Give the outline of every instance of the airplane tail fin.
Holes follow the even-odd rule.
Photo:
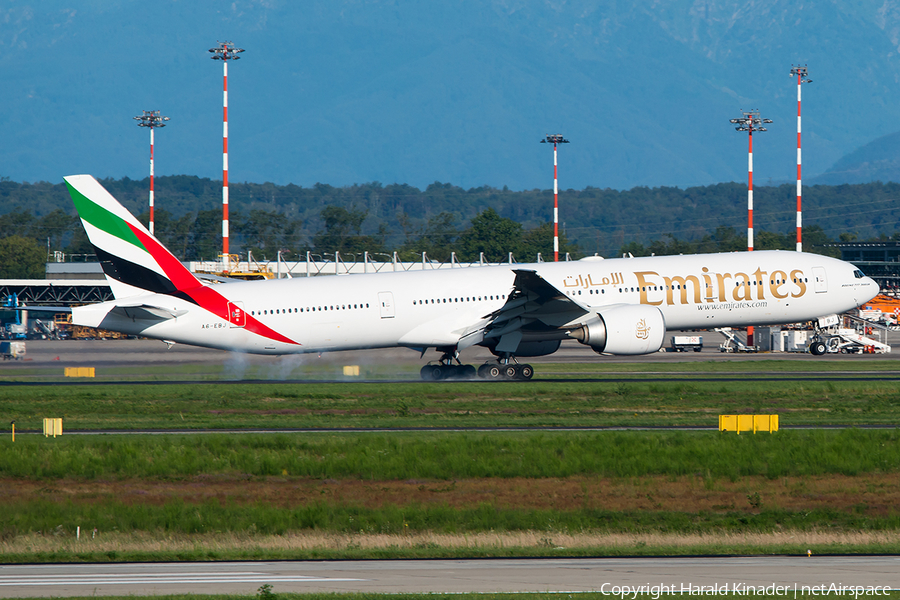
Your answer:
[[[64,178],[89,240],[95,249],[100,263],[116,299],[151,293],[156,293],[183,296],[182,292],[202,286],[201,282],[173,255],[126,209],[91,175],[73,175]]]

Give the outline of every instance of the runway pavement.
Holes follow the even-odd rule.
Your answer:
[[[461,593],[468,592],[599,592],[611,595],[626,586],[630,589],[647,586],[645,597],[652,597],[651,587],[664,585],[676,593],[703,589],[738,593],[750,586],[784,586],[785,596],[802,591],[804,586],[865,586],[900,589],[900,556],[796,557],[713,557],[663,558],[410,560],[207,563],[26,565],[0,565],[0,598],[101,595],[200,594],[255,594],[261,585],[270,584],[273,592]]]
[[[271,367],[276,372],[298,365],[320,365],[326,370],[339,369],[342,365],[353,364],[380,366],[401,365],[418,367],[440,356],[433,349],[422,358],[417,351],[401,348],[304,354],[279,357],[252,355],[179,345],[169,348],[162,342],[154,340],[35,340],[27,342],[27,361],[0,361],[0,376],[4,367],[43,366],[110,366],[129,367],[193,364],[198,365],[224,365],[234,370],[255,366]],[[836,354],[819,357],[804,353],[777,353],[735,354],[718,352],[718,346],[724,339],[721,335],[711,332],[703,332],[704,347],[702,352],[662,352],[641,356],[600,356],[586,346],[574,341],[565,341],[557,352],[548,356],[528,358],[527,361],[536,365],[550,363],[649,363],[715,361],[733,361],[750,362],[762,360],[821,361],[848,359],[862,361],[884,359],[900,359],[900,332],[889,332],[888,343],[899,349],[897,353],[861,355]],[[473,365],[495,359],[485,348],[473,347],[463,352],[461,359]],[[671,332],[666,336],[677,335],[680,332]]]

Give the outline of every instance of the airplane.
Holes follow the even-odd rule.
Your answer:
[[[517,359],[552,354],[566,338],[576,340],[600,354],[637,355],[658,352],[668,330],[704,329],[804,322],[856,308],[879,294],[878,285],[850,263],[821,255],[788,251],[767,251],[609,259],[590,257],[576,261],[473,267],[456,269],[254,281],[213,284],[199,280],[91,175],[65,176],[70,194],[115,298],[111,301],[72,308],[72,323],[177,343],[266,355],[399,347],[424,351],[434,347],[442,358],[421,368],[421,378],[434,380],[452,378],[532,379],[533,368]],[[477,368],[461,363],[460,352],[474,346],[487,347],[498,359]],[[815,339],[810,350],[817,355],[822,348]]]

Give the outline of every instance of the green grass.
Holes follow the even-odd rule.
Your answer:
[[[863,504],[851,509],[786,510],[759,504],[712,510],[610,510],[577,500],[563,509],[508,507],[487,500],[456,508],[440,501],[443,482],[468,479],[583,477],[633,481],[654,494],[652,477],[697,478],[714,494],[717,479],[732,481],[761,476],[780,486],[780,478],[900,472],[900,430],[845,430],[793,431],[742,436],[716,432],[465,432],[169,435],[28,437],[0,442],[0,475],[9,483],[1,494],[0,542],[35,534],[60,540],[50,552],[3,551],[3,562],[38,562],[58,560],[223,560],[298,558],[347,558],[663,554],[798,552],[788,541],[759,547],[734,541],[704,546],[582,547],[557,552],[552,545],[493,549],[448,547],[308,549],[300,553],[253,547],[252,540],[242,546],[197,545],[194,549],[151,552],[131,549],[108,556],[70,546],[76,524],[86,531],[202,536],[230,532],[248,536],[283,535],[306,531],[332,534],[401,535],[410,531],[468,535],[480,532],[546,532],[548,540],[556,533],[605,532],[609,533],[736,534],[789,531],[890,532],[900,531],[900,512],[871,513]],[[273,478],[298,485],[306,481],[438,481],[429,487],[434,501],[370,506],[353,500],[333,501],[326,495],[287,506],[261,500],[240,501],[226,496],[196,501],[178,496],[142,502],[139,488],[120,499],[111,492],[98,492],[71,498],[65,488],[70,481],[152,480],[202,486],[205,480],[250,487]],[[814,548],[814,552],[900,552],[900,542],[856,545],[834,542]],[[17,499],[15,481],[40,481],[37,492]]]
[[[76,524],[85,532],[97,527],[102,532],[164,532],[168,534],[201,534],[231,532],[277,535],[306,530],[334,533],[399,534],[407,532],[461,533],[535,531],[570,533],[597,531],[612,533],[656,532],[661,533],[724,533],[769,532],[777,530],[812,531],[827,522],[830,531],[895,531],[900,529],[900,514],[876,517],[825,509],[804,511],[764,510],[754,514],[739,511],[690,513],[669,511],[612,511],[597,509],[548,510],[503,508],[487,503],[471,508],[425,505],[389,506],[374,508],[333,504],[325,500],[294,508],[283,508],[267,504],[239,505],[210,501],[198,504],[173,499],[161,506],[126,503],[105,498],[89,503],[41,500],[5,503],[0,535],[5,538],[31,532],[74,537]]]
[[[373,480],[568,477],[572,476],[625,477],[698,475],[735,480],[749,476],[777,477],[897,472],[900,467],[900,430],[848,430],[791,431],[750,435],[714,432],[665,432],[429,433],[247,434],[170,435],[26,437],[0,444],[0,476],[37,480],[68,478],[83,480],[139,478],[182,479],[198,474],[260,477],[273,476]]]
[[[243,544],[226,547],[220,543],[204,544],[203,536],[195,536],[190,546],[172,550],[151,550],[120,547],[113,550],[93,549],[90,543],[62,542],[53,550],[2,553],[2,559],[5,564],[40,563],[174,562],[280,560],[381,560],[404,559],[543,558],[570,558],[680,556],[758,556],[762,555],[805,556],[809,548],[815,555],[900,554],[900,542],[870,543],[751,543],[732,542],[665,545],[637,543],[609,546],[565,548],[545,545],[517,546],[445,547],[427,543],[410,547],[361,548],[351,545],[340,548],[280,548],[264,547],[253,537],[246,537]],[[553,533],[543,539],[552,544]],[[900,597],[897,591],[892,597]]]
[[[804,424],[880,425],[900,423],[900,389],[895,382],[791,381],[758,382],[751,379],[746,381],[666,382],[501,382],[416,383],[399,386],[386,383],[232,384],[33,386],[0,386],[0,424],[16,420],[17,430],[40,431],[43,417],[63,417],[65,430],[89,429],[190,428],[269,428],[512,427],[647,426],[662,425],[717,426],[717,414],[756,413],[779,413],[782,427]]]
[[[63,417],[65,431],[95,428],[308,428],[475,427],[716,425],[718,414],[777,413],[783,430],[775,434],[738,435],[715,432],[426,432],[77,436],[48,439],[34,434],[0,438],[0,475],[12,484],[0,492],[4,516],[0,521],[0,541],[36,532],[67,539],[77,523],[85,530],[213,535],[222,531],[254,535],[303,531],[395,533],[406,531],[467,532],[490,531],[737,532],[795,530],[900,532],[899,515],[850,510],[787,511],[762,506],[758,510],[613,512],[587,506],[555,511],[504,507],[487,502],[458,509],[439,504],[368,507],[322,502],[286,507],[255,501],[239,505],[227,497],[216,501],[173,500],[158,506],[131,495],[128,501],[99,494],[93,499],[66,500],[66,480],[97,481],[123,480],[194,481],[197,475],[243,481],[249,486],[266,479],[383,481],[571,477],[633,478],[698,476],[705,481],[833,475],[849,476],[900,471],[900,430],[789,430],[797,424],[900,424],[900,390],[895,382],[795,381],[790,374],[817,371],[825,364],[837,371],[889,372],[895,361],[761,361],[639,364],[540,365],[546,377],[573,373],[634,378],[648,372],[720,375],[773,371],[787,374],[781,381],[649,381],[491,383],[483,382],[392,384],[382,383],[238,384],[26,386],[0,385],[0,424],[16,419],[17,431],[40,429],[42,417]],[[574,549],[561,554],[549,547],[473,549],[443,547],[317,550],[300,553],[268,549],[198,547],[187,551],[151,553],[130,549],[109,557],[69,548],[61,541],[58,549],[45,553],[2,554],[3,562],[62,560],[175,560],[507,556],[798,552],[792,545],[737,545]],[[814,552],[899,552],[900,542],[895,545],[821,545]],[[38,480],[43,490],[23,501],[15,499],[15,481]],[[174,377],[197,372],[193,366],[168,372]]]

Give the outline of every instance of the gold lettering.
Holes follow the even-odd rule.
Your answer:
[[[770,291],[774,297],[781,299],[787,297],[788,293],[779,293],[779,286],[786,284],[786,273],[782,271],[773,271],[771,275],[772,279],[770,283]]]
[[[791,277],[793,281],[797,286],[799,290],[799,293],[791,293],[791,297],[796,298],[803,296],[806,292],[806,283],[804,282],[803,271],[801,270],[792,270],[791,273]]]
[[[759,268],[753,273],[756,277],[756,283],[758,300],[762,300],[765,299],[763,282],[765,277],[767,273]]]
[[[702,276],[704,281],[706,292],[704,296],[707,302],[714,302],[715,300],[714,293],[711,278],[707,267],[703,267],[702,270],[703,274]]]
[[[751,291],[749,285],[750,279],[748,275],[744,273],[736,273],[734,277],[740,280],[734,289],[733,298],[735,301],[750,300],[752,299]]]
[[[733,276],[729,273],[717,273],[716,275],[718,283],[719,293],[718,298],[720,302],[726,302],[726,294],[725,279],[728,278],[729,279]]]
[[[648,286],[657,285],[656,283],[646,280],[644,276],[659,276],[657,272],[648,271],[646,272],[635,272],[636,278],[637,276],[640,293],[640,304],[658,305],[662,305],[662,300],[656,301],[651,301],[648,299],[646,290]]]
[[[676,276],[671,278],[663,277],[667,287],[667,305],[674,305],[672,290],[672,284],[674,283],[678,285],[680,289],[680,304],[688,304],[687,291],[687,281],[693,282],[694,298],[693,302],[697,304],[701,303],[701,289],[699,279],[695,276],[691,275],[684,277]]]

